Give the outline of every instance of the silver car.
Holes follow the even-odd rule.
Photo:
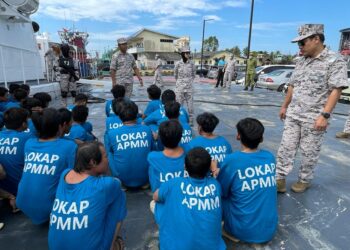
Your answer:
[[[276,70],[270,73],[266,74],[260,75],[256,84],[256,87],[260,88],[264,88],[272,90],[276,90],[279,92],[285,91],[288,82],[293,72],[293,69],[279,69],[281,70]]]

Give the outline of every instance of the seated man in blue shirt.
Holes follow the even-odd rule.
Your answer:
[[[164,151],[154,151],[149,154],[147,159],[149,163],[149,178],[152,192],[159,188],[162,183],[166,182],[170,179],[178,177],[183,177],[185,172],[184,167],[185,151],[179,146],[182,136],[182,126],[178,121],[174,120],[164,122],[160,125],[158,134],[159,138],[164,146]]]
[[[149,96],[150,101],[147,106],[143,114],[143,119],[148,116],[152,113],[160,108],[161,103],[160,98],[161,94],[161,90],[157,85],[153,84],[147,88],[148,98]]]
[[[7,89],[4,87],[0,87],[0,112],[5,112],[5,106],[7,105],[8,101],[8,89]]]
[[[219,165],[223,162],[227,154],[232,153],[232,149],[230,144],[224,137],[215,135],[213,132],[218,124],[219,120],[215,115],[211,113],[206,112],[197,116],[196,120],[198,125],[198,130],[199,136],[193,139],[189,144],[189,148],[199,147],[203,147],[208,151],[211,156],[213,160],[217,161]]]
[[[27,91],[24,90],[20,88],[18,89],[17,89],[13,92],[13,96],[14,100],[11,101],[6,104],[5,109],[6,110],[10,108],[17,107],[17,108],[21,107],[22,102],[26,99],[28,95]]]
[[[21,85],[16,83],[11,83],[9,86],[9,92],[8,101],[10,102],[14,102],[15,100],[14,95],[14,91],[21,88]]]
[[[71,139],[78,140],[82,142],[95,140],[95,138],[92,134],[88,133],[82,125],[86,122],[88,115],[89,109],[85,106],[75,106],[73,109],[72,113],[73,123],[68,134],[66,136],[70,138]]]
[[[162,104],[159,109],[153,112],[148,116],[144,119],[144,124],[148,125],[151,129],[153,132],[157,132],[159,124],[163,117],[164,118],[165,118],[165,114],[164,105],[169,102],[175,102],[176,100],[176,95],[174,91],[169,89],[166,89],[162,94],[161,98]],[[182,122],[188,123],[189,121],[189,117],[187,111],[182,107],[180,107],[180,115],[179,120]]]
[[[125,87],[122,85],[118,84],[112,87],[111,92],[113,95],[114,100],[120,98],[125,98]],[[106,103],[105,108],[105,112],[107,117],[115,115],[113,111],[112,104],[113,99],[111,100],[107,100]]]
[[[123,249],[114,247],[121,246],[122,242],[120,235],[121,224],[127,213],[126,208],[126,199],[125,194],[121,189],[120,181],[115,178],[108,176],[108,159],[104,148],[102,144],[95,142],[89,142],[81,145],[77,151],[77,158],[73,169],[67,169],[62,174],[57,189],[55,200],[52,207],[48,240],[50,250],[103,249]]]
[[[17,194],[18,185],[22,176],[23,169],[24,165],[24,149],[26,141],[32,136],[28,133],[24,132],[27,127],[28,112],[22,108],[11,108],[5,112],[4,117],[4,122],[6,129],[0,132],[0,163],[3,167],[6,174],[6,178],[0,181],[0,188],[7,192],[7,196],[14,211],[16,210],[15,197]]]
[[[27,110],[29,114],[28,121],[28,127],[26,131],[24,132],[30,133],[33,137],[37,137],[38,136],[37,131],[35,127],[31,118],[33,113],[38,112],[42,113],[42,109],[41,105],[42,105],[41,101],[35,98],[28,97],[23,101],[22,106],[23,108]]]
[[[213,178],[207,176],[211,163],[211,158],[208,152],[202,148],[193,148],[187,155],[185,159],[185,167],[190,177],[180,177],[172,179],[162,184],[158,190],[153,194],[153,200],[158,203],[154,211],[156,221],[159,227],[159,233],[160,249],[173,249],[190,250],[194,249],[209,250],[215,249],[220,250],[227,249],[221,235],[221,220],[222,216],[221,199],[221,191],[220,184]]]
[[[107,149],[109,156],[110,168],[113,176],[118,177],[126,187],[136,188],[141,187],[146,188],[148,184],[148,171],[149,165],[146,158],[153,148],[153,136],[149,127],[141,124],[137,124],[138,106],[133,102],[129,100],[124,100],[119,116],[123,123],[123,126],[117,129],[109,130],[108,133],[109,148]]]
[[[189,143],[191,142],[192,138],[192,130],[189,124],[180,120],[179,121],[180,111],[180,104],[177,102],[169,102],[165,104],[165,113],[166,117],[160,120],[160,124],[165,121],[170,120],[175,120],[181,123],[182,129],[182,135],[180,143],[180,145],[187,153],[189,150]],[[163,150],[162,140],[158,140],[157,142],[157,146],[158,150]]]
[[[227,155],[220,169],[213,167],[212,170],[214,176],[218,174],[218,180],[222,186],[223,215],[225,236],[235,241],[239,240],[250,243],[265,243],[271,240],[275,235],[278,223],[277,202],[277,194],[275,174],[275,158],[270,152],[258,148],[259,144],[263,141],[264,128],[260,121],[252,118],[245,118],[238,122],[237,126],[237,138],[241,143],[241,151]]]

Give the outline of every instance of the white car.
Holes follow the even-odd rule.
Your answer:
[[[293,69],[281,69],[273,71],[271,73],[265,74],[260,75],[256,84],[256,87],[260,88],[264,88],[272,90],[276,90],[279,92],[285,91],[288,82],[293,72]]]
[[[350,70],[348,70],[348,86],[349,86],[348,88],[343,90],[341,94],[340,100],[346,102],[350,102]]]

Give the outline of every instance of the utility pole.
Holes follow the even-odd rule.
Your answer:
[[[205,26],[205,22],[208,21],[215,20],[213,19],[203,19],[203,25],[202,40],[201,56],[201,65],[200,70],[201,68],[200,72],[200,76],[203,77],[203,52],[204,42]]]
[[[248,65],[248,61],[250,57],[250,50],[251,40],[251,36],[253,21],[254,4],[254,0],[251,0],[251,6],[250,21],[249,32],[248,41],[248,45],[247,50],[248,48],[247,59],[245,80],[245,84],[246,86],[247,77]]]

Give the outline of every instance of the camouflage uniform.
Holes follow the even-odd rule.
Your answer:
[[[125,96],[130,98],[132,94],[133,88],[133,74],[135,69],[137,68],[136,63],[134,58],[131,54],[127,53],[124,54],[120,52],[116,52],[118,53],[113,54],[110,66],[111,71],[112,70],[116,70],[116,83],[119,84],[123,85],[125,88],[126,92]]]
[[[349,111],[349,115],[344,126],[344,128],[343,132],[346,133],[350,133],[350,113]]]
[[[180,104],[183,105],[185,101],[188,108],[190,123],[194,122],[193,121],[194,110],[193,109],[193,82],[195,78],[196,69],[194,63],[191,61],[187,61],[186,63],[181,60],[175,64],[174,73],[176,81],[176,85],[175,90],[177,99]]]
[[[257,66],[257,62],[255,58],[254,57],[250,57],[247,62],[247,73],[245,87],[247,89],[249,87],[253,88],[255,84],[254,77],[255,79],[255,69]]]
[[[227,86],[230,90],[231,86],[231,81],[232,81],[235,69],[235,60],[233,59],[229,60],[228,59],[227,65],[225,69],[224,77],[223,82],[223,86],[225,87]]]
[[[163,86],[162,71],[162,61],[159,57],[157,60],[157,64],[156,66],[157,68],[155,72],[154,79],[154,84],[159,86]]]
[[[299,182],[308,183],[313,179],[313,174],[318,160],[325,131],[319,131],[314,128],[314,122],[321,114],[330,94],[333,89],[347,87],[347,79],[346,64],[343,57],[325,48],[316,58],[302,57],[297,61],[295,69],[290,81],[289,85],[293,87],[293,94],[291,102],[287,110],[282,139],[277,155],[277,164],[276,171],[277,179],[284,179],[292,170],[295,157],[298,147],[300,148],[302,159],[299,174]]]
[[[74,92],[75,93],[77,88],[76,83],[76,82],[74,79],[70,74],[64,73],[64,68],[60,67],[60,82],[61,92],[66,92],[66,93],[70,92]],[[72,59],[74,70],[77,77],[79,75],[78,70],[78,61],[74,59]]]

